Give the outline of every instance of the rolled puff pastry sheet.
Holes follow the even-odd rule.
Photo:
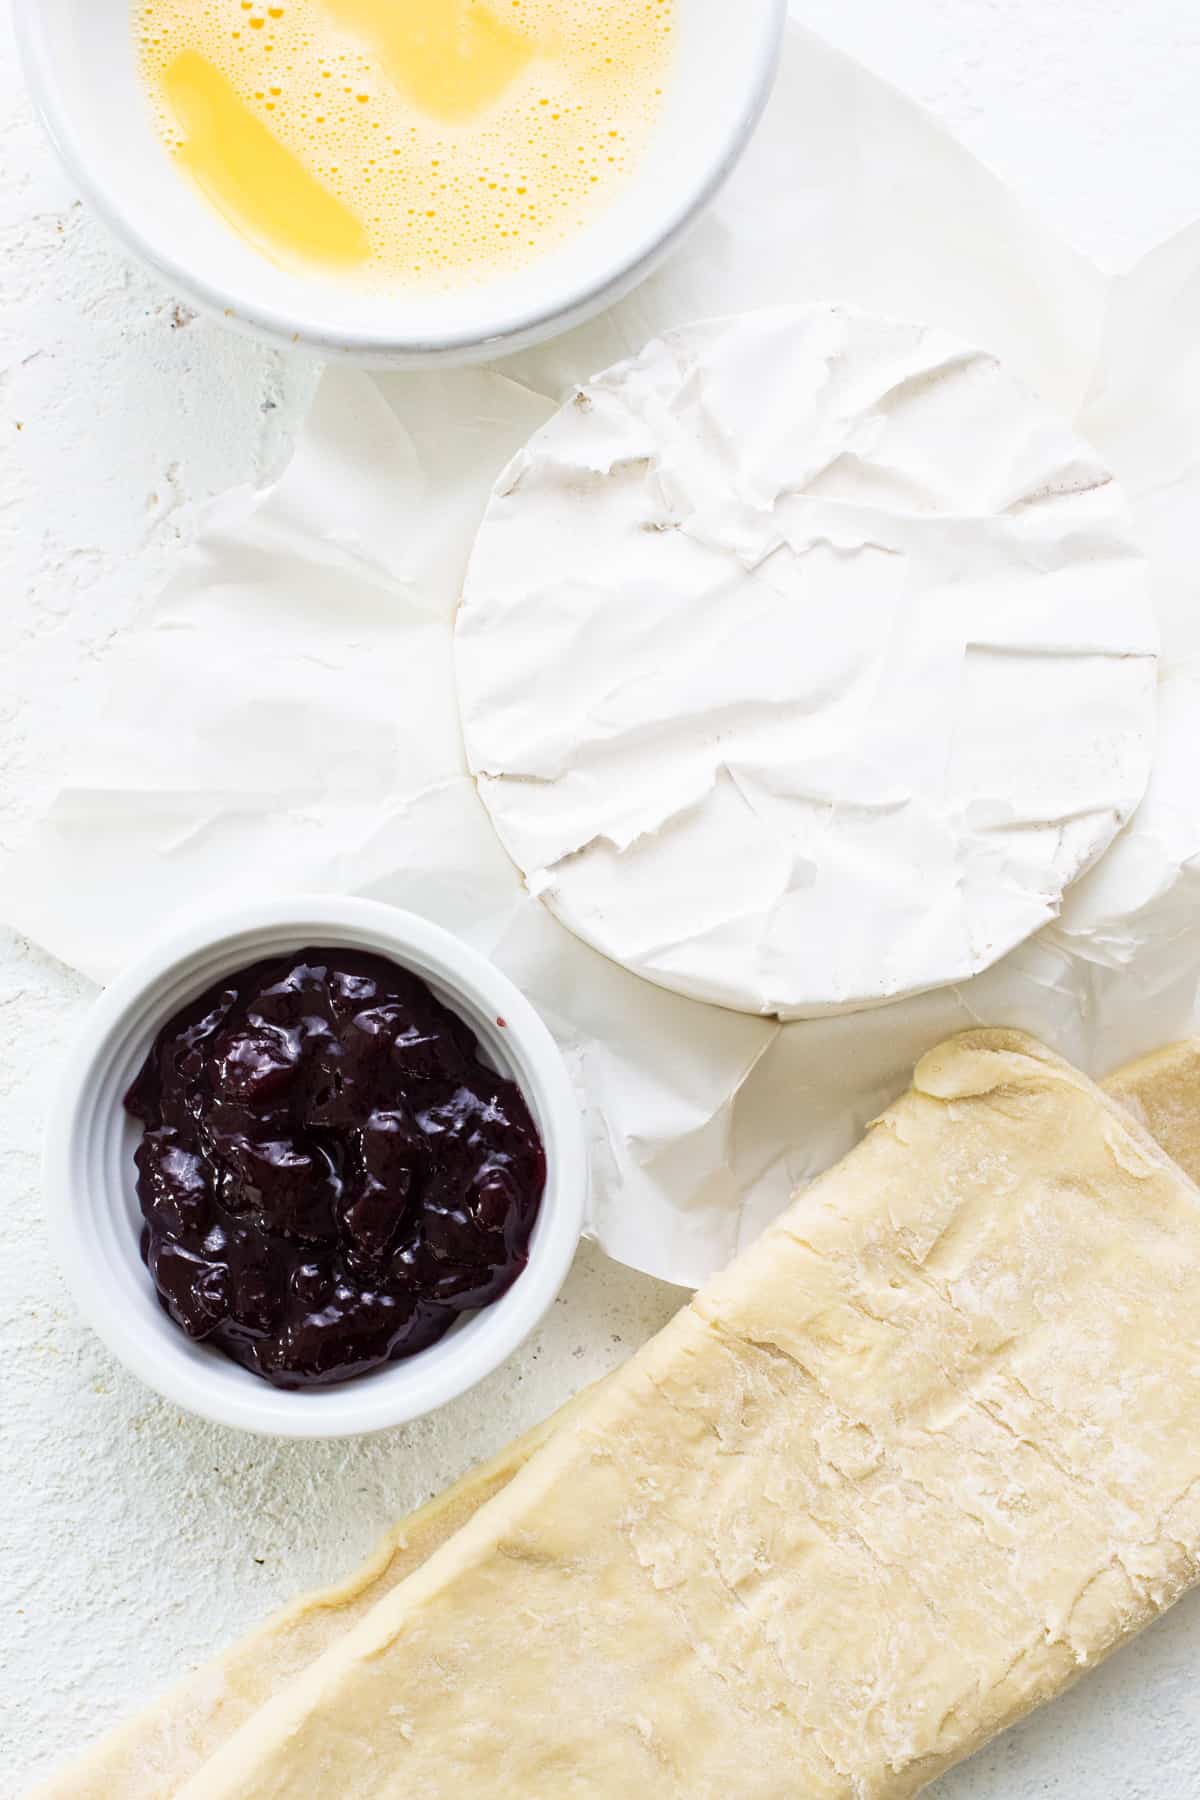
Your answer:
[[[182,1785],[218,1747],[405,1578],[513,1476],[559,1422],[569,1417],[575,1400],[406,1518],[385,1536],[367,1562],[345,1580],[304,1595],[271,1616],[224,1652],[191,1672],[150,1705],[109,1732],[83,1756],[36,1787],[26,1800],[173,1800]]]
[[[667,1796],[701,1800],[871,1800],[912,1794],[1145,1626],[1196,1578],[1200,1525],[1200,1207],[1196,1189],[1129,1115],[1070,1067],[1018,1033],[980,1030],[941,1045],[918,1064],[912,1089],[742,1257],[582,1406],[463,1528],[229,1740],[180,1791],[181,1800],[332,1800]]]
[[[1191,1038],[1163,1047],[1123,1066],[1103,1082],[1104,1089],[1135,1115],[1164,1150],[1194,1180],[1200,1181],[1200,1038]]]

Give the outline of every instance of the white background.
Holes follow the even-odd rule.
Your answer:
[[[482,1390],[428,1422],[367,1442],[301,1448],[251,1440],[182,1417],[126,1377],[75,1319],[41,1231],[36,1160],[56,1061],[89,997],[88,985],[24,945],[0,945],[0,1586],[5,1654],[0,1660],[0,1791],[7,1795],[296,1589],[347,1570],[393,1519],[632,1349],[674,1309],[679,1294],[585,1254],[545,1330]],[[0,41],[0,535],[6,602],[0,617],[0,839],[11,840],[53,775],[52,717],[191,528],[196,501],[274,466],[311,389],[313,365],[255,347],[193,317],[112,247],[57,170],[24,101],[5,25]],[[1121,266],[1200,212],[1200,9],[1190,0],[809,0],[804,21],[912,94],[1041,209],[1062,234],[1107,266]],[[1194,1599],[1076,1691],[943,1784],[947,1800],[1034,1800],[1034,1796],[1175,1800],[1200,1794],[1200,1599]]]

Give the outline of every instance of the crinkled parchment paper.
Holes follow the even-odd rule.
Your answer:
[[[717,206],[660,274],[598,322],[490,369],[384,377],[329,371],[289,468],[271,490],[230,494],[212,509],[169,586],[109,649],[63,753],[63,779],[53,803],[4,871],[0,910],[11,923],[99,980],[186,913],[257,892],[324,889],[374,895],[431,915],[492,955],[541,1008],[564,1047],[586,1106],[594,1158],[592,1231],[614,1257],[680,1283],[700,1280],[779,1207],[791,1185],[829,1164],[904,1081],[918,1052],[946,1032],[977,1022],[1025,1026],[1095,1072],[1197,1026],[1200,937],[1200,562],[1191,548],[1200,499],[1200,228],[1175,239],[1113,284],[1054,240],[997,182],[900,95],[796,28],[775,96],[748,158]],[[673,325],[765,302],[831,298],[944,326],[998,353],[1015,373],[1076,422],[1127,485],[1150,556],[1165,650],[1161,741],[1147,801],[1108,855],[1072,890],[1057,922],[975,980],[879,1010],[783,1026],[683,999],[636,979],[583,945],[525,893],[466,775],[453,695],[450,627],[471,537],[493,478],[571,387]]]

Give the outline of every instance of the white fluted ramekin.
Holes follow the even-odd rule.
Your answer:
[[[128,1368],[167,1399],[210,1420],[254,1432],[297,1438],[330,1438],[377,1431],[426,1414],[470,1388],[499,1365],[538,1324],[560,1290],[581,1236],[587,1189],[587,1156],[579,1103],[558,1048],[535,1009],[499,970],[451,934],[422,918],[370,900],[302,896],[247,905],[165,937],[98,999],[71,1054],[49,1120],[44,1164],[46,1204],[53,1243],[78,1306],[90,1325]],[[294,1392],[276,1390],[213,1347],[191,1341],[162,1311],[140,1252],[141,1221],[133,1156],[142,1127],[124,1111],[123,1099],[159,1030],[179,1009],[223,977],[260,959],[305,947],[356,947],[386,956],[417,975],[472,1028],[487,1058],[522,1089],[546,1149],[547,1182],[524,1270],[503,1297],[459,1323],[429,1349],[342,1384]]]

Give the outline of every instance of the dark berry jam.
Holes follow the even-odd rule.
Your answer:
[[[462,1312],[486,1306],[504,1292],[522,1270],[545,1182],[544,1150],[520,1090],[481,1062],[474,1034],[419,978],[380,957],[351,950],[308,949],[254,965],[224,980],[175,1016],[160,1033],[124,1104],[147,1128],[136,1155],[145,1259],[166,1312],[190,1337],[210,1341],[247,1368],[283,1389],[340,1381],[432,1345]]]

